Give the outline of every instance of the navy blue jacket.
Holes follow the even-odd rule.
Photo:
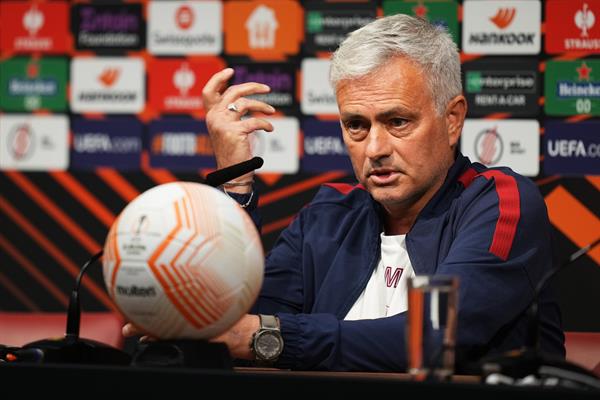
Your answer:
[[[534,183],[506,168],[490,169],[459,155],[441,188],[421,212],[406,238],[407,249],[415,274],[457,275],[460,280],[457,342],[461,349],[471,349],[476,357],[523,347],[528,333],[526,311],[532,300],[536,284],[545,272],[552,268],[551,230],[544,201]],[[380,234],[383,230],[381,206],[360,185],[330,184],[322,187],[313,200],[282,233],[266,260],[264,283],[254,311],[279,316],[284,340],[284,349],[277,366],[298,369],[383,371],[405,371],[406,357],[404,337],[405,313],[373,320],[343,321],[345,316],[364,289],[380,257]],[[555,355],[564,356],[564,340],[558,306],[548,291],[541,296],[541,348]]]

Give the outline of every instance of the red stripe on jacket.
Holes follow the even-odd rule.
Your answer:
[[[517,225],[520,218],[520,196],[515,178],[500,171],[496,170],[488,170],[479,174],[472,168],[470,168],[458,179],[466,189],[477,176],[482,176],[489,180],[493,178],[495,182],[495,186],[499,201],[499,214],[489,251],[503,260],[507,260],[516,234]]]

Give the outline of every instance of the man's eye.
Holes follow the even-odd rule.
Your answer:
[[[393,118],[389,120],[389,125],[394,128],[399,128],[403,127],[406,123],[407,122],[406,119],[400,118]]]
[[[362,121],[356,120],[351,120],[353,121],[348,121],[346,124],[346,129],[351,132],[357,132],[363,129],[364,127],[364,125]]]

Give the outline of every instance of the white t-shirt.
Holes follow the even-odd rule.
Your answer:
[[[365,288],[344,319],[348,320],[375,319],[394,315],[406,311],[408,307],[407,300],[407,278],[415,275],[409,258],[405,243],[406,235],[399,235],[387,236],[381,233],[381,258]]]

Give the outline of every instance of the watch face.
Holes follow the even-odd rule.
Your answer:
[[[281,339],[278,335],[271,331],[262,331],[256,340],[256,346],[255,351],[259,357],[265,360],[272,360],[278,357],[281,352],[282,348],[282,343]]]

